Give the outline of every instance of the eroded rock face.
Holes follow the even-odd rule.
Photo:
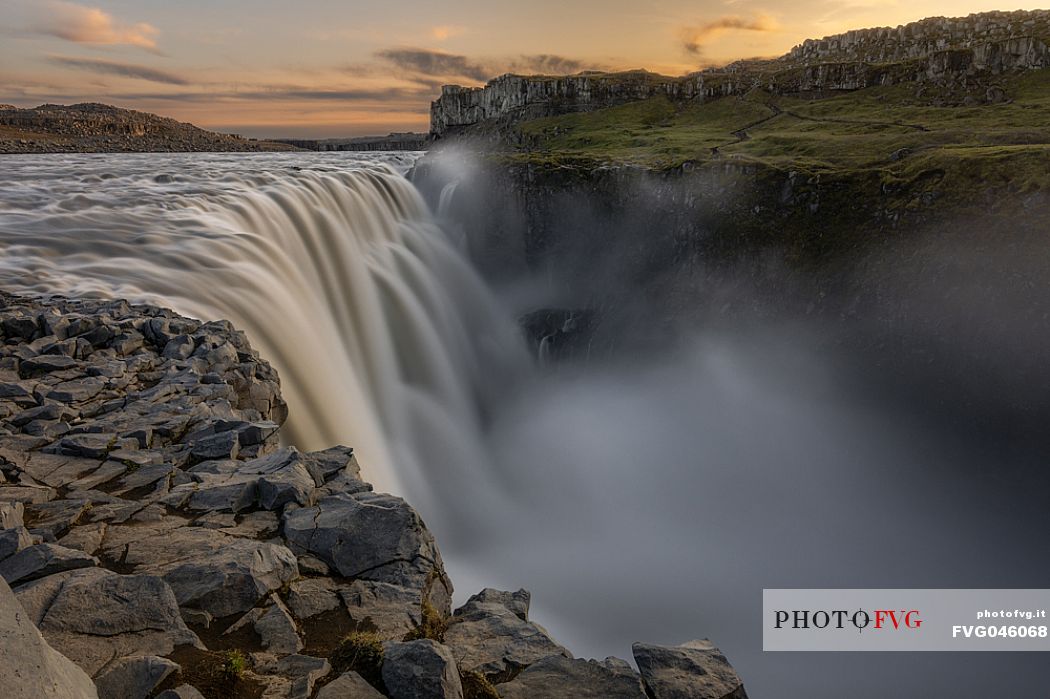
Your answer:
[[[699,640],[672,647],[640,643],[633,644],[633,653],[648,694],[654,699],[748,699],[741,680],[722,652],[708,640]]]
[[[429,639],[424,639],[410,642],[386,644],[382,673],[388,696],[392,699],[463,699],[463,691],[455,660],[449,649]]]
[[[495,78],[482,87],[443,86],[441,95],[431,105],[431,135],[440,138],[467,130],[475,134],[503,130],[511,123],[574,112],[585,112],[659,96],[682,102],[745,94],[756,88],[782,94],[805,92],[856,90],[871,86],[915,82],[952,86],[978,77],[991,78],[1002,74],[1050,67],[1050,49],[1043,39],[1050,35],[1050,10],[1011,12],[988,12],[955,19],[931,18],[901,26],[856,30],[822,39],[809,39],[778,59],[737,61],[721,68],[711,68],[682,77],[668,77],[640,71],[608,75],[585,73],[563,76],[528,76],[508,74]]]
[[[129,655],[167,655],[182,645],[201,646],[199,639],[183,622],[173,591],[161,578],[147,575],[122,575],[103,569],[89,569],[50,577],[16,589],[16,594],[41,630],[54,646],[93,676],[108,670],[111,663]]]
[[[624,661],[612,658],[602,661],[565,658],[561,656],[550,656],[535,663],[519,674],[513,681],[499,685],[500,696],[504,699],[534,699],[540,697],[548,699],[647,699],[638,674]]]
[[[14,699],[98,699],[98,693],[89,676],[80,668],[52,648],[44,639],[15,597],[7,583],[0,579],[0,680],[3,684],[5,695]]]
[[[451,649],[461,669],[476,671],[499,680],[511,677],[519,671],[544,658],[555,655],[571,658],[571,653],[555,642],[544,628],[528,620],[529,595],[524,589],[514,593],[487,589],[470,598],[454,615],[445,634],[445,642]]]
[[[331,495],[318,501],[316,505],[293,510],[285,515],[282,532],[294,552],[314,555],[343,577],[353,578],[424,591],[435,607],[447,613],[451,594],[451,584],[445,575],[435,541],[416,512],[401,499],[390,495],[361,492]]]

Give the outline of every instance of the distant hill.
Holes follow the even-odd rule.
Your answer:
[[[94,103],[67,105],[48,104],[26,109],[0,104],[0,153],[83,152],[180,152],[184,151],[243,152],[297,150],[294,146],[208,131],[186,123],[148,113]]]
[[[307,150],[324,151],[417,151],[426,150],[429,146],[430,139],[427,133],[397,132],[382,136],[372,136],[345,138],[315,139],[276,139],[278,143],[283,143]]]

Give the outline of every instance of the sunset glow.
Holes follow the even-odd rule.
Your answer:
[[[813,0],[789,3],[754,0],[675,0],[646,6],[619,0],[537,1],[525,4],[468,1],[444,4],[404,0],[346,3],[323,0],[290,2],[232,0],[221,3],[191,0],[177,2],[114,0],[84,4],[60,0],[0,0],[4,18],[0,48],[0,102],[20,106],[97,101],[164,114],[208,128],[255,136],[328,137],[426,130],[429,104],[444,83],[475,85],[502,73],[572,73],[580,70],[645,68],[667,74],[679,74],[745,57],[780,55],[802,40],[860,27],[895,25],[934,15],[956,16],[997,8],[986,0],[957,2],[876,0],[849,5]]]

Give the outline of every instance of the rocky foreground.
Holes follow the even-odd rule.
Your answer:
[[[634,644],[638,673],[625,660],[577,660],[529,617],[529,593],[484,589],[452,613],[452,587],[434,539],[416,512],[399,497],[372,492],[347,446],[307,454],[280,444],[278,427],[287,415],[276,373],[228,322],[200,323],[157,308],[114,302],[27,299],[0,294],[0,648],[0,680],[9,697],[136,699],[247,698],[563,698],[745,699],[740,679],[717,648],[703,640],[676,647]]]

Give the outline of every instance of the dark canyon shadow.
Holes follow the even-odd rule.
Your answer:
[[[628,656],[633,639],[669,643],[710,635],[738,667],[752,697],[1045,696],[1050,680],[1038,654],[901,654],[763,654],[760,629],[761,589],[777,587],[1045,587],[1050,569],[1042,542],[1048,524],[1050,383],[1050,248],[1045,243],[1045,207],[1022,209],[1024,216],[948,221],[894,230],[881,239],[806,256],[795,240],[777,240],[777,231],[732,242],[719,232],[721,203],[753,195],[728,182],[710,208],[691,198],[689,184],[624,172],[614,185],[501,177],[467,158],[444,162],[432,158],[415,179],[452,229],[459,231],[481,270],[519,316],[545,308],[588,320],[565,327],[556,314],[534,339],[564,327],[557,352],[527,383],[510,385],[488,427],[489,466],[506,507],[443,545],[452,560],[480,571],[478,581],[533,589],[537,619],[583,654]],[[850,236],[850,231],[814,230],[814,236]]]

